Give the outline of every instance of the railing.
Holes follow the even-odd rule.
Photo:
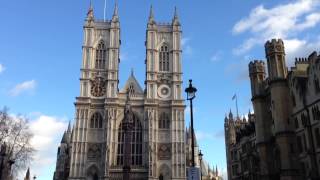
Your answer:
[[[96,19],[95,18],[94,22],[101,23],[110,23],[112,21],[110,20]]]

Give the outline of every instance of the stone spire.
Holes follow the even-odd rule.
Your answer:
[[[180,25],[178,14],[177,9],[175,6],[174,12],[174,16],[172,22],[173,25]]]
[[[226,124],[228,122],[228,118],[226,113],[225,116],[225,120],[224,118]]]
[[[67,132],[71,132],[71,122],[69,120]]]
[[[65,131],[61,140],[61,143],[67,143],[67,132]]]
[[[219,175],[217,165],[216,166],[216,171],[215,172],[217,177]]]
[[[87,18],[86,19],[87,21],[91,21],[94,20],[94,12],[92,2],[92,0],[90,0],[90,4],[87,14]]]
[[[149,14],[149,18],[148,23],[150,24],[154,24],[155,23],[154,16],[153,6],[151,5]]]
[[[26,174],[25,178],[23,179],[26,180],[31,180],[30,177],[30,168],[28,168]]]
[[[229,120],[232,121],[233,119],[233,115],[231,110],[230,108],[229,116]]]
[[[112,19],[113,22],[118,22],[119,21],[118,10],[118,4],[116,1],[115,5]]]

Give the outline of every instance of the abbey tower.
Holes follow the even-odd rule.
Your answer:
[[[75,107],[75,117],[73,129],[65,132],[64,138],[58,150],[57,167],[55,172],[54,179],[78,180],[87,179],[93,180],[106,179],[114,180],[123,178],[123,167],[126,160],[124,152],[125,139],[124,112],[126,105],[129,105],[134,117],[131,130],[131,143],[130,175],[131,179],[158,179],[162,180],[173,179],[186,179],[186,166],[187,166],[184,110],[185,106],[182,96],[181,35],[181,27],[176,9],[171,23],[158,23],[155,19],[153,10],[151,7],[146,32],[146,58],[145,63],[146,71],[145,88],[141,87],[132,72],[124,87],[119,90],[119,66],[120,60],[119,55],[121,42],[120,37],[120,24],[117,4],[111,20],[104,21],[98,20],[94,17],[94,8],[90,6],[84,25],[83,51],[80,84],[80,95],[76,98]]]

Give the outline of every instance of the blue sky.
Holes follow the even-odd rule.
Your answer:
[[[235,112],[235,104],[231,98],[237,92],[240,115],[247,113],[251,107],[249,82],[247,68],[249,61],[255,59],[265,59],[263,45],[266,40],[273,38],[283,38],[285,42],[288,64],[292,65],[294,56],[306,56],[314,50],[319,50],[319,24],[320,20],[319,1],[313,0],[297,0],[293,1],[285,0],[244,1],[228,0],[215,1],[211,0],[191,0],[187,1],[171,0],[139,0],[131,1],[119,0],[119,9],[121,28],[121,39],[120,88],[123,86],[133,67],[140,85],[144,84],[145,69],[144,65],[145,53],[144,45],[146,26],[150,4],[154,7],[155,18],[157,22],[171,22],[173,15],[174,6],[177,6],[179,16],[183,30],[183,55],[184,87],[186,87],[189,78],[193,78],[193,83],[198,88],[197,97],[194,102],[195,130],[198,137],[198,142],[206,160],[212,165],[217,165],[223,172],[226,168],[223,129],[224,117],[230,108]],[[11,113],[16,114],[20,113],[29,116],[31,123],[31,128],[35,134],[33,142],[38,150],[35,156],[35,161],[32,166],[31,173],[37,175],[40,180],[51,179],[54,170],[57,146],[68,121],[73,119],[75,98],[79,93],[79,79],[81,60],[82,28],[90,0],[80,1],[66,1],[62,0],[48,1],[35,0],[29,1],[10,0],[2,2],[0,9],[1,22],[0,37],[0,107],[8,105]],[[93,0],[94,10],[96,18],[103,19],[103,0]],[[110,19],[114,5],[114,0],[107,0],[107,18]],[[186,110],[186,124],[189,124],[189,114]]]

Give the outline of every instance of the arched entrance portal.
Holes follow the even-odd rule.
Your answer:
[[[99,172],[98,174],[98,169],[94,166],[92,166],[88,169],[87,174],[87,180],[99,180],[99,175],[98,177]]]
[[[169,167],[165,164],[161,165],[161,166],[159,170],[159,180],[167,180],[171,179],[171,172]]]
[[[159,177],[159,180],[164,180],[163,177],[162,173]]]

